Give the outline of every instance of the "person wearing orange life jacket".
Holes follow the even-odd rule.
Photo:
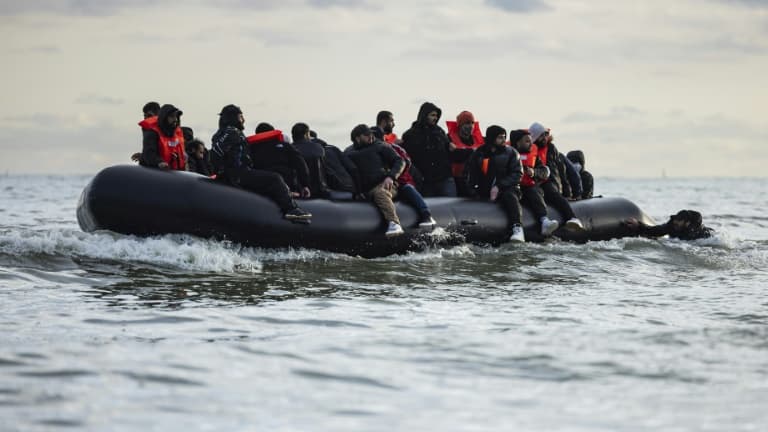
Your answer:
[[[544,196],[543,192],[538,185],[548,177],[548,168],[542,164],[537,157],[538,149],[536,145],[532,143],[529,131],[524,129],[510,130],[509,137],[509,144],[519,152],[523,169],[523,175],[521,181],[521,188],[522,202],[526,204],[531,210],[541,226],[540,232],[542,236],[546,237],[551,235],[559,226],[559,222],[549,219],[547,213],[547,208],[544,200]]]
[[[487,128],[483,146],[474,151],[465,165],[466,182],[472,196],[488,199],[493,202],[498,202],[507,214],[509,240],[515,242],[525,242],[525,237],[521,223],[522,215],[522,209],[520,205],[520,182],[523,172],[519,154],[514,148],[505,145],[506,137],[506,131],[502,127],[494,125]]]
[[[475,119],[473,114],[468,111],[463,111],[457,115],[456,121],[446,121],[448,135],[451,141],[450,150],[451,148],[452,173],[456,184],[458,196],[468,196],[472,194],[468,189],[463,177],[464,165],[475,150],[484,144],[484,138],[481,132],[479,124]]]
[[[155,121],[160,109],[160,106],[158,102],[151,101],[145,104],[142,109],[143,113],[143,119],[146,120],[152,117],[155,117]],[[131,160],[134,162],[141,162],[141,152],[131,154]],[[143,130],[142,132],[142,139],[143,137]]]
[[[183,133],[179,125],[182,111],[171,104],[166,104],[161,107],[157,117],[149,117],[138,124],[143,129],[143,146],[140,164],[148,167],[175,170],[187,170],[187,164]]]
[[[584,230],[582,222],[575,215],[569,203],[554,183],[552,177],[552,171],[558,172],[558,168],[551,164],[557,164],[559,153],[549,138],[549,131],[541,124],[535,121],[529,128],[531,139],[538,148],[537,157],[543,165],[550,166],[550,178],[541,183],[541,189],[544,194],[544,200],[558,210],[564,218],[566,228],[572,230]]]
[[[309,172],[308,166],[299,151],[290,141],[290,137],[283,132],[274,128],[270,123],[262,122],[256,127],[255,134],[247,137],[249,154],[252,160],[252,164],[255,169],[271,171],[279,173],[295,197],[307,198],[311,196]]]

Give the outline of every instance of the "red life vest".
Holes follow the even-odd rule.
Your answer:
[[[258,144],[267,142],[278,141],[282,141],[283,132],[279,130],[271,130],[252,135],[247,137],[246,139],[249,144]]]
[[[156,132],[158,136],[158,154],[163,161],[168,164],[169,168],[173,170],[186,170],[186,160],[185,143],[182,130],[178,126],[174,131],[174,136],[168,137],[162,133],[157,123],[157,116],[153,116],[138,123],[143,130],[152,130]]]
[[[535,167],[537,157],[539,153],[538,148],[535,144],[532,144],[529,153],[520,153],[520,157],[523,168],[529,167],[531,168]],[[535,186],[536,184],[535,180],[530,176],[525,171],[521,180],[521,185],[528,187]]]
[[[415,182],[413,178],[410,173],[410,168],[412,163],[410,158],[406,151],[400,146],[395,144],[391,144],[391,146],[396,153],[406,162],[406,166],[400,175],[397,179],[398,185],[403,186],[409,184],[415,187]]]
[[[384,138],[384,141],[390,144],[394,144],[398,139],[398,137],[395,133],[391,133],[389,134],[385,134],[383,138]]]
[[[463,143],[459,135],[459,129],[457,121],[446,121],[447,128],[449,137],[456,147],[458,149],[476,149],[484,144],[484,139],[478,122],[474,122],[472,131],[473,145],[467,145]],[[463,177],[464,163],[452,163],[452,175],[455,177]]]

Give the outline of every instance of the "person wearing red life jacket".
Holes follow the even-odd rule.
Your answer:
[[[140,164],[148,167],[175,170],[187,170],[187,163],[183,133],[180,127],[180,118],[183,112],[171,104],[166,104],[161,107],[157,117],[150,117],[139,123],[143,133],[143,146]]]
[[[531,210],[536,218],[540,222],[541,230],[540,228],[541,235],[545,237],[549,236],[559,227],[559,223],[548,218],[546,205],[543,192],[538,185],[543,180],[548,177],[548,168],[542,164],[537,157],[538,149],[536,145],[532,143],[529,131],[524,129],[510,130],[509,137],[509,144],[519,152],[523,169],[523,175],[520,183],[521,189],[522,202],[526,204]]]
[[[446,121],[448,135],[451,141],[450,145],[452,166],[452,174],[456,183],[457,192],[458,196],[470,196],[471,192],[468,188],[464,181],[464,166],[466,162],[472,155],[474,150],[478,148],[484,144],[484,138],[480,129],[479,122],[476,121],[473,114],[468,111],[463,111],[457,115],[456,121]]]
[[[281,131],[276,129],[269,123],[263,122],[256,127],[255,134],[247,137],[249,154],[252,160],[253,168],[261,170],[273,171],[281,175],[286,184],[295,196],[309,199],[312,194],[310,188],[309,169],[304,159],[297,148],[290,141],[290,136]]]
[[[160,110],[160,106],[158,102],[151,101],[145,104],[142,109],[143,113],[143,119],[146,120],[152,117],[156,118]],[[136,152],[131,155],[131,160],[134,162],[141,162],[141,152]],[[142,139],[143,137],[143,130],[142,132]]]
[[[558,169],[556,165],[559,161],[559,153],[549,138],[549,131],[541,123],[535,122],[528,129],[530,133],[532,142],[538,146],[538,152],[537,157],[543,165],[550,166],[550,177],[540,185],[541,189],[544,194],[544,200],[558,210],[564,218],[565,222],[565,228],[573,230],[584,230],[582,222],[575,215],[568,201],[561,193],[558,189],[553,180],[551,175],[557,175]]]

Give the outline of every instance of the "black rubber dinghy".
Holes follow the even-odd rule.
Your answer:
[[[265,197],[191,173],[164,171],[129,165],[108,167],[96,175],[83,191],[78,204],[77,217],[81,228],[87,232],[105,230],[140,236],[182,233],[208,238],[224,239],[250,246],[268,248],[306,248],[332,251],[367,257],[375,257],[420,250],[432,246],[448,246],[463,243],[498,245],[508,240],[506,216],[498,204],[461,198],[426,198],[438,229],[434,231],[418,228],[418,215],[413,208],[402,202],[397,202],[397,211],[406,234],[388,239],[384,234],[386,224],[376,207],[371,202],[346,200],[301,200],[300,206],[313,214],[310,224],[293,223],[283,218],[277,205]],[[579,242],[617,238],[626,234],[620,222],[631,217],[649,224],[654,222],[633,203],[623,198],[593,198],[572,203],[572,208],[584,225],[585,231],[573,232],[560,228],[554,235],[564,240]],[[538,223],[529,209],[523,208],[523,221],[527,241],[541,241]],[[550,206],[549,217],[562,222],[562,216]]]

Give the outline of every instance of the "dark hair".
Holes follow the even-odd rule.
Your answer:
[[[378,126],[383,120],[387,120],[389,117],[393,115],[390,111],[385,110],[381,110],[377,115],[376,120],[376,125]]]
[[[354,142],[357,137],[361,135],[366,135],[371,134],[370,128],[367,125],[363,124],[359,124],[353,128],[350,135],[351,141],[353,141]]]
[[[159,115],[158,114],[160,110],[160,105],[158,102],[152,101],[147,103],[143,106],[142,110],[144,114],[157,115]]]
[[[194,134],[193,129],[187,126],[182,126],[181,129],[183,133],[184,139],[186,141],[192,141],[194,138]]]
[[[257,126],[255,130],[255,133],[259,133],[276,130],[275,129],[271,124],[264,122],[260,122]]]
[[[314,130],[310,130],[309,133],[311,138],[316,139],[318,135],[317,134]]]
[[[293,125],[291,132],[292,138],[294,142],[301,141],[304,137],[310,130],[309,126],[305,123],[300,122]]]

